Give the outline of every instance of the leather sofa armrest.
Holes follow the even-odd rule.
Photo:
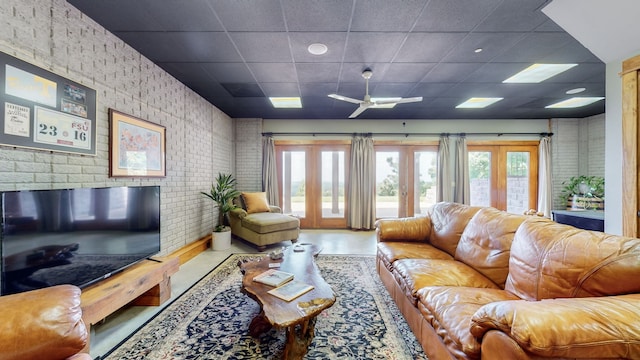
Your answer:
[[[376,222],[376,234],[378,242],[398,241],[407,242],[428,242],[431,231],[431,223],[429,217],[414,217],[410,218],[390,219],[381,219]]]
[[[230,218],[234,218],[241,219],[247,216],[247,212],[244,209],[240,208],[234,208],[229,212]]]
[[[539,301],[514,300],[491,303],[480,308],[472,317],[470,332],[480,340],[489,330],[499,330],[514,340],[523,350],[536,356],[570,358],[640,358],[640,328],[637,320],[640,316],[640,293],[630,295],[608,296],[599,297],[546,299]]]
[[[61,285],[0,297],[0,308],[4,309],[0,326],[0,360],[17,359],[65,359],[78,353],[86,346],[88,339],[87,329],[82,319],[81,300],[80,296],[81,291],[78,287],[70,285]]]
[[[273,205],[269,205],[270,211],[270,212],[275,213],[282,213],[282,209],[278,206]]]

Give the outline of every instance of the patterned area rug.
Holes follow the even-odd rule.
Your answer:
[[[142,359],[281,359],[285,341],[285,330],[271,329],[257,339],[248,335],[248,324],[259,312],[259,305],[240,291],[242,276],[237,265],[238,260],[257,257],[254,255],[231,255],[231,256],[104,358],[109,360]],[[313,341],[304,359],[427,359],[415,337],[379,279],[375,269],[375,258],[370,256],[319,255],[317,263],[325,279],[333,288],[337,296],[337,302],[318,316]]]

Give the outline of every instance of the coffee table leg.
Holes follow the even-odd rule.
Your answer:
[[[259,313],[251,322],[249,326],[249,333],[252,337],[257,338],[262,334],[270,330],[272,326],[269,322],[264,315],[264,312]]]
[[[284,351],[283,359],[288,360],[295,360],[302,359],[307,352],[309,346],[313,340],[316,317],[306,320],[299,324],[289,326],[286,331],[287,335],[287,340]]]

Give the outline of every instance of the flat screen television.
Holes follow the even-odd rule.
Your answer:
[[[61,284],[71,284],[84,288],[159,252],[160,248],[160,186],[142,186],[137,187],[84,188],[51,190],[13,191],[1,193],[1,224],[0,245],[1,261],[0,296]]]

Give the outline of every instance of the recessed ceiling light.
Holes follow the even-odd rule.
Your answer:
[[[314,55],[321,55],[325,54],[328,50],[328,47],[324,44],[320,43],[314,43],[308,46],[308,52]]]
[[[567,100],[561,101],[557,103],[546,106],[546,108],[575,108],[585,106],[604,99],[604,97],[574,97]]]
[[[522,71],[503,81],[503,83],[538,83],[543,81],[578,65],[576,64],[533,64]]]
[[[479,53],[483,51],[483,49],[481,48],[477,48],[473,51],[476,53]]]
[[[586,90],[586,88],[582,87],[578,88],[571,89],[566,91],[566,94],[575,94],[580,93]]]
[[[274,108],[302,108],[302,105],[300,97],[268,97],[271,102]]]
[[[456,108],[484,108],[503,99],[504,98],[488,98],[472,97],[466,101],[456,106]]]

